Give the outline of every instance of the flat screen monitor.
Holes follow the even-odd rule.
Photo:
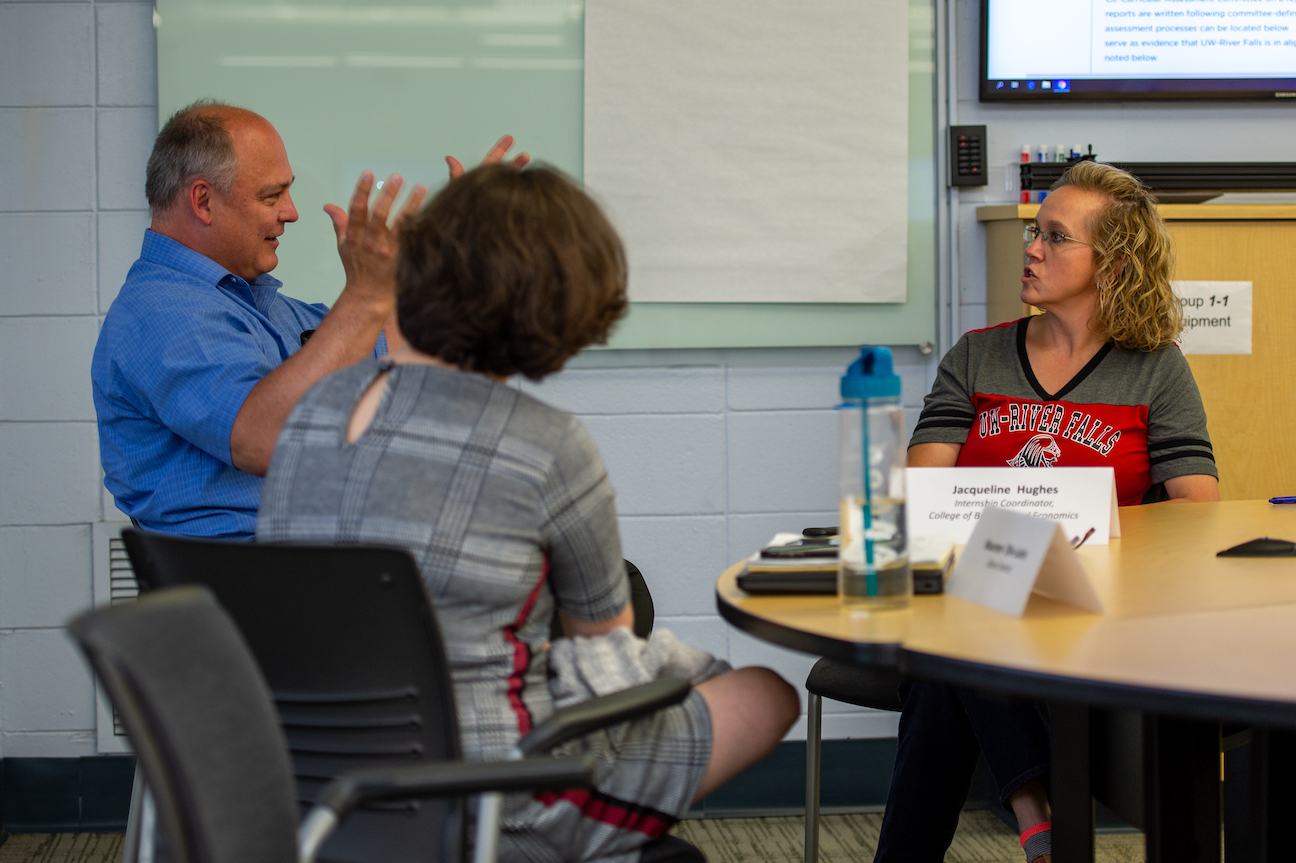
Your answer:
[[[1260,99],[1296,102],[1296,0],[1068,0],[1059,3],[1034,0],[982,0],[980,100],[1054,103],[1079,100]]]

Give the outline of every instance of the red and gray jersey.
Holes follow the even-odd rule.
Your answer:
[[[909,445],[940,442],[961,444],[958,466],[1107,466],[1114,467],[1118,497],[1122,506],[1165,498],[1161,484],[1176,476],[1203,474],[1218,477],[1200,395],[1186,360],[1174,345],[1151,352],[1126,350],[1107,343],[1077,375],[1056,393],[1047,393],[1032,371],[1026,349],[1026,318],[1021,320],[967,333],[943,359]]]

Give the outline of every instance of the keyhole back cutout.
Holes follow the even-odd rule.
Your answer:
[[[390,369],[384,369],[365,390],[356,403],[347,424],[345,439],[348,444],[355,443],[371,425],[384,394],[390,375]]]

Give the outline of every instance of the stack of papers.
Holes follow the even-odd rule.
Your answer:
[[[825,556],[788,557],[770,557],[761,555],[766,549],[784,547],[802,542],[805,537],[794,533],[777,533],[763,549],[751,555],[738,579],[739,587],[751,593],[812,594],[830,594],[836,592],[838,560],[835,552],[824,552]],[[924,535],[910,538],[909,555],[913,573],[915,594],[940,594],[954,564],[954,543],[952,537],[944,535]]]

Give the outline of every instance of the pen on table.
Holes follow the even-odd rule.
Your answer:
[[[1268,502],[1272,504],[1296,504],[1296,496],[1282,496],[1270,498]]]

